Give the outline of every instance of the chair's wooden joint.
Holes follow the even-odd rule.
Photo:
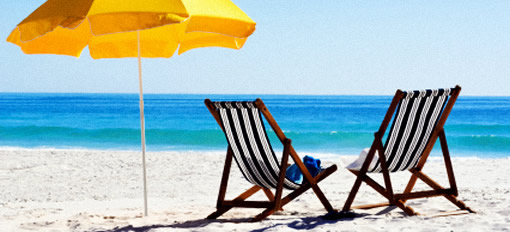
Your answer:
[[[378,140],[380,141],[384,135],[384,131],[378,131],[374,133],[374,137]],[[382,145],[382,140],[381,143]]]
[[[456,197],[459,195],[458,192],[458,190],[456,189],[452,189],[452,195]]]
[[[418,173],[422,171],[422,167],[416,167],[409,170],[409,171],[414,174]]]
[[[273,204],[272,202],[264,201],[255,201],[237,200],[234,200],[230,201],[225,201],[224,204],[226,206],[232,207],[249,208],[272,208]]]

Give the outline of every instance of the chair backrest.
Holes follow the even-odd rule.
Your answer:
[[[407,170],[416,167],[427,146],[431,141],[431,137],[441,116],[449,97],[457,88],[411,91],[402,92],[401,98],[398,103],[398,107],[394,116],[392,125],[383,149],[389,171],[392,172]],[[376,165],[368,172],[380,172],[383,170],[378,159]],[[445,119],[448,115],[444,115]]]
[[[245,178],[250,182],[259,186],[267,188],[276,188],[278,183],[281,167],[269,141],[261,115],[260,110],[253,101],[232,101],[230,102],[212,102],[209,107],[213,107],[218,114],[222,128],[226,136],[229,146],[232,151],[237,164]],[[299,185],[285,178],[284,187],[288,189],[298,189]]]

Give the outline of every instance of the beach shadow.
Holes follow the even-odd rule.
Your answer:
[[[155,225],[147,226],[135,227],[131,225],[127,225],[129,226],[121,227],[117,227],[110,230],[98,231],[94,231],[97,232],[145,232],[149,231],[153,229],[162,228],[169,228],[169,225]]]
[[[307,217],[309,218],[304,218],[300,220],[296,220],[292,222],[287,224],[283,223],[277,223],[268,227],[253,230],[253,232],[261,232],[273,229],[279,226],[284,226],[298,230],[308,230],[313,229],[320,225],[327,224],[331,224],[336,222],[332,221],[328,221],[321,219],[318,217]]]
[[[179,223],[165,225],[161,224],[145,226],[135,227],[131,225],[126,226],[122,227],[117,227],[110,230],[94,231],[97,232],[146,232],[150,231],[154,229],[167,228],[183,229],[192,228],[197,228],[204,227],[212,223],[223,223],[221,222],[230,223],[237,223],[250,222],[251,218],[243,218],[239,219],[215,219],[217,220],[206,219],[192,220]]]
[[[390,206],[386,207],[374,215],[383,215],[387,214],[396,209],[400,209],[396,206]]]
[[[277,223],[271,226],[254,230],[251,231],[255,232],[261,232],[265,231],[270,230],[279,226],[284,226],[297,230],[310,230],[314,229],[319,226],[327,224],[334,224],[340,221],[351,221],[357,218],[365,216],[367,214],[357,214],[356,217],[350,218],[343,218],[335,220],[330,220],[324,219],[320,217],[310,217],[302,218],[299,220],[294,220],[294,221],[287,224],[288,223]]]
[[[96,231],[97,232],[147,232],[156,229],[166,228],[183,229],[199,228],[204,227],[212,223],[251,223],[251,218],[237,218],[235,219],[205,219],[193,220],[172,224],[166,225],[162,224],[143,226],[137,227],[130,225],[122,227],[117,227],[110,230]],[[357,214],[357,216],[353,218],[344,218],[336,220],[327,220],[320,217],[308,217],[295,220],[289,223],[276,223],[270,226],[253,230],[251,231],[257,232],[261,232],[265,231],[270,230],[279,226],[284,226],[298,230],[310,230],[315,228],[321,225],[328,224],[334,224],[340,221],[350,221],[360,217],[366,216],[368,214]]]

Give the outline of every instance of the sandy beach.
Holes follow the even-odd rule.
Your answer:
[[[187,152],[148,152],[148,164],[149,216],[143,218],[143,200],[141,158],[140,152],[125,151],[32,149],[5,148],[0,151],[0,220],[0,231],[289,231],[296,230],[331,231],[508,231],[510,227],[510,181],[507,176],[510,158],[486,159],[463,157],[453,157],[453,163],[459,189],[459,198],[478,213],[443,217],[433,217],[443,212],[456,210],[452,204],[442,198],[433,198],[410,201],[411,205],[424,216],[405,216],[401,210],[386,207],[370,210],[356,210],[363,216],[341,221],[329,221],[319,218],[326,212],[310,190],[278,213],[261,222],[249,223],[248,219],[257,214],[260,210],[244,209],[235,209],[216,220],[203,219],[210,213],[214,211],[224,158],[224,152],[191,151]],[[325,167],[335,163],[340,169],[319,185],[335,208],[341,208],[354,181],[354,176],[342,168],[357,157],[328,154],[310,154],[321,159]],[[441,157],[432,157],[428,162],[424,171],[443,185],[448,184]],[[250,187],[235,166],[231,175],[227,197],[231,197]],[[377,203],[383,201],[375,191],[363,185],[354,203]],[[402,189],[408,177],[408,172],[392,176],[396,190]],[[417,185],[418,190],[425,185]]]

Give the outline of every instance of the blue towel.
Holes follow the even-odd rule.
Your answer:
[[[303,158],[303,162],[305,166],[313,177],[317,176],[320,173],[321,169],[321,161],[310,156],[306,156]],[[294,183],[301,184],[303,180],[303,176],[301,171],[296,164],[293,164],[287,168],[286,173],[286,177],[290,180],[294,182]]]
[[[302,182],[303,177],[302,172],[301,172],[296,164],[293,164],[287,168],[286,173],[286,177],[290,180],[297,184],[301,184]]]
[[[321,161],[310,156],[306,156],[303,158],[303,162],[312,176],[313,177],[317,176],[321,171]]]

